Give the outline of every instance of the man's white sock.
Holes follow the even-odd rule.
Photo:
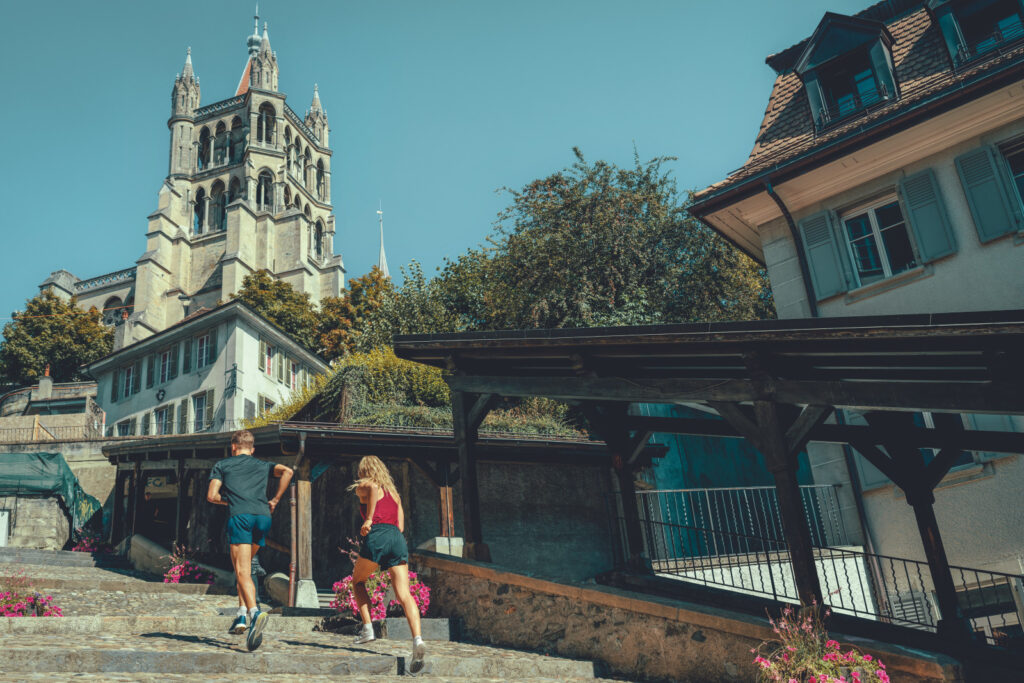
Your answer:
[[[248,616],[247,615],[247,609],[244,605],[239,607],[237,612],[237,616],[242,617]]]

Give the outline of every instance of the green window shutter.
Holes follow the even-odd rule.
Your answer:
[[[130,435],[134,436],[136,434],[137,426],[137,418],[133,416],[130,420],[128,430]]]
[[[826,211],[811,216],[799,222],[799,231],[803,243],[814,290],[819,301],[843,292],[847,291],[846,265],[847,261],[845,244],[838,242],[835,231],[835,220],[831,212]]]
[[[147,361],[147,371],[146,388],[152,388],[154,384],[155,369],[157,362],[157,357],[155,354],[150,356]]]
[[[192,353],[193,339],[188,339],[183,342],[182,369],[182,374],[186,374],[191,371],[192,359]]]
[[[179,344],[174,344],[170,350],[170,366],[168,375],[168,379],[172,379],[177,376],[178,368]]]
[[[141,380],[142,362],[138,360],[132,367],[132,393],[139,393],[141,386]]]
[[[266,372],[266,351],[267,345],[265,341],[261,339],[259,346],[259,367],[261,372]]]
[[[213,363],[216,356],[217,342],[217,328],[213,328],[209,333],[209,341],[207,347],[207,353],[206,364],[208,365]]]
[[[214,417],[214,389],[209,389],[206,394],[205,419],[205,428],[208,429],[212,428]]]
[[[141,426],[140,435],[148,435],[149,433],[150,413],[147,412],[142,416],[141,421]]]
[[[829,122],[829,120],[821,88],[815,71],[811,70],[804,73],[802,77],[813,121],[816,127],[820,128]]]
[[[175,408],[173,402],[167,406],[165,414],[164,431],[164,435],[169,435],[174,433],[174,426]]]
[[[114,370],[111,375],[112,380],[111,389],[111,401],[114,402],[118,401],[119,393],[118,395],[120,380],[120,370]]]
[[[896,85],[893,72],[891,53],[880,38],[870,49],[869,53],[876,79],[879,85],[879,95],[881,99],[896,99]]]
[[[903,199],[908,221],[915,237],[921,262],[928,263],[957,251],[957,244],[934,173],[930,168],[900,180],[900,193]]]
[[[980,241],[985,243],[1016,230],[1016,219],[993,152],[990,147],[983,147],[958,157],[955,161]]]
[[[187,398],[180,401],[178,412],[178,434],[184,434],[188,433],[187,424],[188,426],[188,407],[189,399]]]

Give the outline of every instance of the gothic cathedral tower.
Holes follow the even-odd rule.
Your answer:
[[[160,190],[157,210],[148,217],[147,250],[137,261],[132,298],[130,342],[162,330],[196,310],[230,300],[248,274],[263,269],[317,301],[326,296],[338,296],[345,283],[341,257],[334,254],[335,225],[331,202],[330,172],[332,153],[328,145],[328,120],[315,85],[311,105],[303,119],[288,106],[285,95],[278,91],[278,60],[271,48],[266,24],[260,36],[257,19],[253,34],[247,38],[248,59],[234,96],[201,107],[199,79],[193,71],[191,51],[187,52],[184,68],[173,84],[170,129],[169,173]],[[103,306],[103,302],[79,294],[81,304]]]

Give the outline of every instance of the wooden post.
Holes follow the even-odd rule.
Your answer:
[[[453,391],[451,395],[453,412],[454,436],[459,459],[459,468],[462,485],[463,513],[465,541],[464,546],[464,557],[487,562],[491,561],[488,546],[483,542],[481,523],[475,447],[478,437],[479,426],[488,411],[489,396]]]
[[[797,478],[798,450],[792,450],[779,411],[778,404],[766,401],[757,401],[754,405],[759,435],[759,447],[766,459],[766,465],[774,478],[782,524],[789,552],[799,599],[805,606],[815,602],[820,606],[823,602],[821,590],[816,568],[809,527],[806,521]]]
[[[112,545],[116,545],[123,537],[123,522],[125,515],[124,507],[125,501],[125,494],[124,490],[127,472],[117,470],[115,477],[114,496],[109,535],[109,541]]]
[[[129,509],[126,517],[128,524],[128,528],[126,532],[126,537],[130,539],[135,533],[139,500],[142,495],[140,488],[144,491],[145,483],[141,473],[141,462],[137,460],[134,464],[131,483]]]
[[[639,515],[636,494],[634,473],[633,469],[623,462],[621,456],[617,454],[612,458],[615,465],[613,470],[618,482],[625,525],[627,548],[626,547],[627,563],[630,570],[641,572],[650,572],[652,567],[644,560],[643,553],[645,545]]]
[[[184,462],[184,458],[179,458],[176,471],[177,483],[176,508],[174,533],[175,545],[182,543],[182,509],[185,496],[187,493],[188,484],[186,480],[186,472]]]
[[[311,489],[311,465],[310,458],[305,457],[296,472],[297,482],[297,532],[298,542],[297,555],[299,580],[312,580],[312,512]]]

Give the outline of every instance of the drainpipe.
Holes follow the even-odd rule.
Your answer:
[[[765,183],[765,190],[777,205],[786,221],[796,248],[797,255],[810,312],[810,317],[815,318],[819,317],[816,301],[805,251],[796,226],[791,214],[780,196],[776,193],[770,180]]]

